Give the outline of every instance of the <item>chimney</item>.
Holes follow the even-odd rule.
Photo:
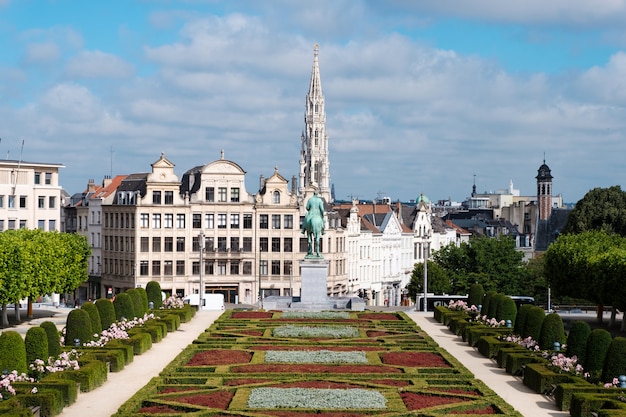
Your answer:
[[[90,192],[94,192],[95,190],[95,184],[94,179],[89,179],[88,181],[87,190],[88,194]]]
[[[111,184],[112,182],[111,176],[105,175],[103,181],[103,188],[104,188]]]
[[[292,177],[291,184],[291,190],[292,194],[296,194],[297,190],[297,178],[294,174]]]
[[[260,175],[260,181],[259,190],[263,190],[263,189],[265,186],[265,177],[262,175]]]

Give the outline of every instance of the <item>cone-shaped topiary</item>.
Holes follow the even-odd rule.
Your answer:
[[[491,300],[489,304],[488,315],[487,313],[488,318],[496,318],[497,310],[499,304],[501,300],[501,299],[506,296],[502,293],[496,293],[491,299]]]
[[[135,314],[133,305],[132,301],[130,297],[127,293],[121,293],[116,296],[113,304],[115,311],[115,316],[118,321],[125,319],[123,318],[130,320],[134,318]]]
[[[612,341],[612,336],[606,329],[594,329],[589,336],[587,343],[585,362],[585,370],[589,375],[590,382],[598,382],[602,375],[607,354]]]
[[[87,343],[93,340],[93,333],[91,327],[91,319],[87,311],[79,308],[70,311],[67,318],[66,325],[65,346],[74,346],[78,344],[80,347],[83,343]]]
[[[61,353],[60,336],[59,332],[56,326],[53,322],[49,321],[44,322],[39,325],[46,332],[48,345],[48,355],[53,357],[57,357]]]
[[[146,290],[142,287],[136,288],[139,293],[141,297],[142,301],[142,315],[148,313],[149,309],[148,298]]]
[[[612,341],[608,350],[604,366],[602,378],[603,382],[610,382],[621,375],[626,375],[626,337],[615,337]]]
[[[90,302],[86,302],[80,307],[83,309],[89,314],[91,322],[91,328],[93,333],[92,336],[92,341],[98,338],[103,329],[102,328],[101,320],[98,308],[96,307],[94,303]]]
[[[541,330],[538,342],[541,349],[549,350],[554,348],[554,343],[557,342],[562,346],[566,341],[564,327],[562,319],[560,315],[556,313],[551,313],[545,317],[542,323]]]
[[[532,306],[527,315],[526,320],[523,331],[521,335],[523,338],[530,337],[534,340],[538,342],[540,335],[543,321],[545,317],[545,311],[540,307],[536,306]]]
[[[584,367],[584,363],[586,356],[586,351],[587,341],[591,332],[591,328],[587,322],[582,320],[573,321],[567,339],[566,356],[571,358],[575,356],[578,358],[578,363]]]
[[[21,335],[15,331],[4,331],[0,336],[0,372],[11,372],[15,370],[19,373],[27,373],[27,366],[26,351],[24,341]]]
[[[528,304],[524,304],[520,306],[520,307],[517,313],[515,322],[514,327],[514,333],[521,336],[524,330],[524,327],[527,319],[528,313],[533,306],[534,305]]]
[[[470,307],[473,305],[477,307],[482,304],[484,295],[484,289],[481,284],[475,283],[470,286],[468,296],[468,304]]]
[[[133,317],[137,317],[139,318],[143,317],[143,303],[140,295],[136,288],[134,288],[126,291],[130,298],[132,303],[134,313]]]
[[[49,355],[48,346],[48,338],[45,330],[40,327],[30,327],[25,336],[24,341],[26,352],[26,359],[28,364],[33,364],[37,358],[47,363]]]
[[[94,303],[99,312],[101,323],[101,328],[104,330],[108,329],[116,320],[115,309],[113,303],[110,299],[104,298],[100,298]]]
[[[159,283],[155,281],[151,281],[146,284],[146,289],[148,300],[153,303],[153,309],[159,309],[162,305],[162,299],[161,288]]]
[[[505,320],[503,321],[510,320],[511,324],[515,323],[517,312],[517,307],[514,300],[510,296],[505,296],[500,299],[495,316],[498,321]]]
[[[487,291],[483,299],[481,311],[481,315],[488,315],[491,301],[494,295],[498,294],[497,293],[496,291]]]

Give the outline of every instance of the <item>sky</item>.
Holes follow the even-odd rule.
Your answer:
[[[186,170],[220,159],[220,152],[246,170],[246,191],[256,194],[260,176],[270,177],[276,168],[288,180],[299,173],[300,141],[315,44],[319,44],[319,63],[327,117],[331,179],[337,200],[389,198],[408,202],[423,193],[432,200],[462,201],[470,195],[474,183],[479,194],[508,188],[511,181],[522,195],[535,195],[537,170],[544,161],[553,172],[553,194],[561,194],[565,202],[576,203],[591,189],[624,184],[626,169],[626,0],[506,0],[320,0],[313,2],[294,0],[243,1],[193,0],[0,0],[0,158],[61,164],[60,185],[71,194],[84,191],[89,178],[100,184],[104,176],[148,172],[163,152],[180,178]]]

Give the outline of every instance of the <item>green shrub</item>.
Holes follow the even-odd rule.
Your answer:
[[[534,306],[530,304],[524,304],[520,306],[520,307],[517,313],[514,326],[514,334],[522,335],[527,318],[528,312]]]
[[[545,311],[540,307],[536,306],[532,306],[527,315],[525,324],[524,325],[524,329],[521,335],[524,338],[531,336],[533,340],[538,341],[540,336],[543,321],[545,317]]]
[[[49,321],[45,321],[40,324],[40,327],[46,332],[48,345],[48,355],[50,356],[57,357],[61,352],[60,338],[60,334],[56,326],[53,322]]]
[[[100,298],[94,303],[98,309],[100,317],[101,323],[101,328],[104,330],[108,329],[116,321],[115,310],[112,300],[105,298]]]
[[[626,337],[615,337],[612,341],[605,360],[602,377],[603,381],[608,382],[621,375],[626,375]]]
[[[562,318],[558,313],[551,313],[546,316],[543,321],[538,342],[541,349],[549,350],[554,348],[554,342],[557,342],[561,345],[565,344],[566,340]]]
[[[80,345],[87,343],[93,339],[93,333],[91,327],[91,319],[87,311],[80,309],[74,309],[69,312],[66,323],[65,346],[74,346],[77,339]]]
[[[27,332],[24,338],[24,342],[26,351],[26,359],[28,364],[32,364],[37,359],[47,362],[49,356],[48,345],[48,338],[45,330],[40,327],[30,327]]]
[[[603,371],[604,365],[609,348],[612,342],[612,336],[606,329],[593,329],[587,341],[585,362],[585,371],[589,373],[591,382],[595,382],[599,381]]]
[[[482,304],[481,313],[481,315],[488,315],[489,310],[492,298],[498,293],[495,291],[487,291],[484,296]]]
[[[137,332],[131,335],[128,339],[121,339],[121,343],[132,346],[134,355],[140,355],[145,352],[149,350],[152,346],[152,338],[150,334],[145,332]]]
[[[133,288],[126,291],[126,292],[130,297],[132,303],[134,315],[132,316],[135,317],[140,318],[144,316],[143,311],[143,303],[140,295],[136,288]]]
[[[159,283],[155,281],[151,281],[146,284],[146,289],[148,300],[153,303],[153,309],[159,309],[162,305],[162,299],[161,288]]]
[[[468,304],[470,307],[473,305],[477,307],[482,304],[484,295],[484,289],[481,284],[475,283],[470,286],[468,296]]]
[[[63,372],[59,372],[48,374],[42,381],[66,380],[67,379],[75,381],[80,384],[80,392],[88,392],[102,385],[107,379],[107,371],[106,364],[99,360],[80,362],[80,369],[76,370],[64,370]]]
[[[100,335],[103,329],[100,316],[99,311],[95,304],[91,302],[85,302],[81,307],[81,309],[85,310],[89,315],[91,322],[92,336],[92,340],[96,338],[93,337],[94,334]]]
[[[9,330],[10,331],[5,331],[0,334],[0,372],[8,371],[9,372],[15,370],[19,373],[27,373],[28,368],[25,345],[22,337],[18,332]]]
[[[124,318],[130,320],[135,317],[135,313],[132,300],[130,296],[126,293],[121,293],[116,296],[113,304],[115,311],[116,320],[120,321]]]
[[[66,406],[72,404],[76,401],[78,394],[78,386],[75,381],[67,380],[58,380],[49,382],[39,381],[34,383],[30,382],[13,382],[12,385],[16,391],[16,392],[25,394],[30,393],[33,387],[37,387],[38,390],[55,390],[60,392]]]
[[[137,290],[140,296],[141,296],[142,304],[142,315],[147,314],[149,310],[148,298],[146,290],[142,287],[138,287]]]
[[[511,324],[515,323],[517,312],[517,307],[514,300],[510,296],[505,296],[500,299],[495,316],[498,321],[503,320],[510,320]]]
[[[491,299],[489,306],[488,315],[487,313],[488,318],[495,318],[497,313],[498,306],[501,300],[501,299],[506,296],[502,293],[496,293]]]
[[[40,406],[39,412],[41,416],[54,416],[60,414],[64,406],[63,394],[57,390],[49,390],[43,389],[35,393],[31,393],[19,394],[14,397],[17,402],[27,407],[33,407]]]
[[[584,366],[584,361],[586,357],[586,349],[587,341],[591,332],[591,328],[587,322],[582,320],[573,321],[567,339],[567,343],[566,356],[571,358],[575,355],[578,359],[578,363]]]

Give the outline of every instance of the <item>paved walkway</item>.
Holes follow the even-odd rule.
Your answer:
[[[133,362],[117,373],[109,373],[108,379],[102,386],[91,392],[79,394],[76,402],[63,410],[59,417],[110,416],[116,412],[118,408],[155,376],[188,345],[211,325],[222,313],[221,311],[199,311],[190,322],[182,324],[178,331],[171,333],[162,341],[153,345],[151,349],[143,354],[135,357]],[[443,348],[455,357],[479,379],[487,385],[525,417],[567,417],[570,413],[557,411],[554,402],[542,395],[536,394],[523,384],[521,380],[508,374],[492,360],[485,358],[433,318],[432,312],[426,313],[406,310],[407,315]],[[44,321],[49,320],[62,327],[68,312],[72,309],[62,308],[34,320],[5,330],[15,330],[21,333],[26,333],[27,329]]]

